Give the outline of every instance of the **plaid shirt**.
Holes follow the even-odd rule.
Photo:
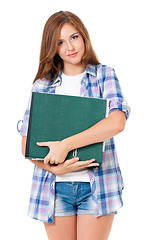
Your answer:
[[[103,154],[103,163],[98,167],[88,168],[88,171],[90,179],[90,184],[92,193],[92,197],[94,205],[94,216],[96,217],[113,212],[123,206],[122,195],[122,191],[124,187],[123,181],[119,165],[113,137],[105,142],[105,146]],[[127,120],[129,118],[130,108],[124,98],[120,86],[118,79],[113,68],[103,65],[95,65],[87,64],[86,74],[81,81],[80,96],[110,99],[109,100],[109,113],[116,110],[120,110],[124,112]],[[56,175],[40,168],[35,165],[34,169],[28,214],[32,218],[46,222],[53,222],[54,212],[55,190]],[[38,79],[33,85],[31,92],[49,93],[52,94],[56,93],[56,87],[60,86],[62,82],[61,75],[61,71],[58,77],[53,82],[43,79]],[[21,136],[27,136],[27,132],[29,116],[30,102],[31,96],[30,94],[29,102],[23,118],[23,123],[20,132]]]

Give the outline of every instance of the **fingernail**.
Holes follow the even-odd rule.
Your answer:
[[[78,158],[80,157],[75,157],[76,160],[80,159]]]
[[[38,145],[41,143],[37,142],[35,143]]]

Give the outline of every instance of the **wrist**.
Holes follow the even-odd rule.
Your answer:
[[[68,138],[66,138],[61,141],[65,146],[65,148],[69,151],[73,150],[73,148],[74,150],[73,145],[71,140],[69,136]]]

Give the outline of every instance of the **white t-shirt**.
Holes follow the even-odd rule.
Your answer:
[[[83,73],[74,76],[64,75],[66,74],[62,73],[62,83],[60,86],[56,87],[55,94],[66,95],[76,96],[80,96],[80,92],[81,82],[83,77],[86,73],[86,71],[83,72]],[[56,182],[67,181],[75,181],[90,182],[88,171],[88,168],[84,168],[77,171],[72,172],[62,175],[56,175]]]

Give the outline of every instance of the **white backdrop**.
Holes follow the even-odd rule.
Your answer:
[[[1,184],[0,210],[1,222],[0,238],[4,240],[13,239],[21,240],[30,239],[47,240],[46,234],[42,223],[26,216],[27,212],[32,178],[33,164],[23,158],[21,154],[21,137],[16,130],[16,124],[18,120],[23,118],[33,80],[37,72],[42,33],[45,22],[55,11],[68,10],[78,15],[83,21],[89,32],[93,46],[101,62],[114,68],[119,79],[125,97],[131,108],[131,114],[124,131],[115,137],[116,146],[120,165],[125,185],[123,195],[124,207],[119,210],[114,222],[109,240],[121,239],[126,240],[151,239],[155,240],[159,239],[158,227],[159,201],[158,187],[159,179],[158,136],[159,132],[158,125],[159,120],[158,107],[158,75],[159,43],[158,26],[159,18],[157,1],[137,0],[132,1],[122,0],[74,1],[70,0],[52,1],[30,0],[26,1],[14,0],[5,0],[0,7],[1,42],[0,46],[1,86],[0,102],[1,106],[1,172],[0,176]]]

